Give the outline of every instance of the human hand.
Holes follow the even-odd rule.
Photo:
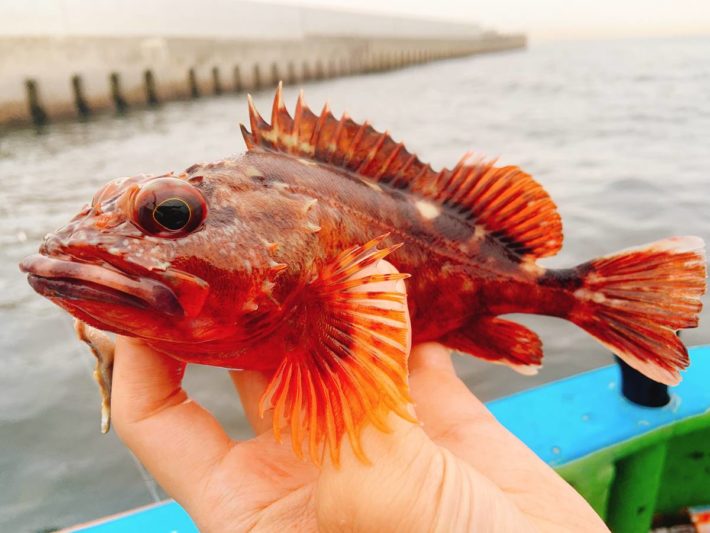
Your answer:
[[[409,360],[410,386],[419,426],[390,414],[391,433],[383,433],[369,426],[362,430],[362,447],[372,463],[366,466],[355,457],[346,438],[343,442],[339,468],[326,461],[320,468],[295,456],[288,442],[276,443],[268,413],[263,419],[258,416],[258,402],[269,381],[269,375],[250,371],[230,372],[256,437],[246,441],[233,441],[210,413],[189,398],[181,386],[185,365],[131,338],[119,337],[116,344],[112,405],[114,429],[166,491],[186,509],[202,532],[258,530],[263,531],[526,531],[607,531],[603,523],[587,504],[569,485],[496,421],[456,375],[447,349],[433,342],[414,347]],[[403,290],[403,282],[392,282],[377,290]],[[386,261],[367,269],[395,270]]]

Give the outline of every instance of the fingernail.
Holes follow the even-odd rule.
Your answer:
[[[394,267],[391,264],[384,260],[380,259],[381,260],[378,260],[376,265],[376,269],[379,273],[386,274],[391,273],[395,271]]]
[[[404,280],[398,280],[395,284],[395,290],[402,293],[406,292],[406,288]]]
[[[376,268],[378,272],[384,274],[389,274],[396,273],[399,271],[392,264],[385,260],[380,259],[377,263]],[[397,280],[394,285],[394,290],[402,293],[406,292],[406,286],[403,280]]]

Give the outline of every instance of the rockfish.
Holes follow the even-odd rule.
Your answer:
[[[317,464],[328,451],[336,462],[342,437],[347,436],[359,456],[358,433],[367,422],[385,430],[388,413],[409,416],[404,312],[387,309],[383,302],[404,302],[403,294],[367,288],[373,283],[406,278],[413,342],[438,341],[453,349],[527,373],[535,372],[543,360],[540,338],[526,327],[499,317],[509,313],[533,313],[563,318],[575,323],[640,372],[661,383],[675,384],[689,359],[676,331],[697,326],[706,274],[702,239],[695,237],[674,237],[562,269],[544,269],[536,260],[557,254],[563,242],[561,219],[551,198],[532,177],[515,166],[503,166],[468,155],[450,169],[435,170],[386,134],[344,116],[337,120],[326,106],[317,116],[299,98],[292,118],[278,88],[269,125],[249,102],[250,130],[242,125],[246,154],[157,176],[139,176],[112,180],[64,227],[46,237],[38,252],[20,264],[33,289],[92,327],[142,339],[152,347],[182,361],[229,368],[271,371],[274,375],[262,401],[262,409],[273,409],[275,434],[289,426],[295,452],[306,450]],[[359,271],[385,257],[401,272],[357,277]]]

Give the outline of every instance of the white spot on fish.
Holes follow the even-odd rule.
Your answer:
[[[248,165],[244,170],[245,173],[247,177],[253,178],[258,177],[263,177],[263,173],[258,169],[252,165]]]
[[[600,304],[606,302],[606,297],[603,293],[595,291],[591,291],[584,288],[580,288],[573,293],[575,297],[580,300],[591,301]]]
[[[415,206],[420,214],[424,219],[429,220],[436,218],[440,215],[441,211],[440,207],[429,201],[425,200],[419,200],[415,202]]]

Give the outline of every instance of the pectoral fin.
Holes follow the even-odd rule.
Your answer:
[[[472,320],[460,329],[443,337],[442,342],[449,347],[495,363],[505,364],[517,371],[524,374],[535,374],[541,365],[542,355],[542,344],[538,336],[527,328],[514,322],[493,317],[481,317]]]
[[[96,366],[94,372],[94,378],[98,384],[101,397],[101,432],[105,434],[110,430],[110,413],[111,397],[112,377],[114,357],[114,342],[103,332],[90,326],[79,320],[75,320],[75,330],[79,339],[86,343],[97,360]]]
[[[367,463],[367,458],[360,444],[360,431],[367,422],[384,431],[388,430],[386,419],[391,411],[408,420],[413,420],[405,406],[410,402],[407,379],[406,349],[407,337],[404,308],[406,304],[404,291],[381,291],[375,284],[406,279],[409,275],[398,273],[358,275],[365,267],[372,265],[399,247],[393,246],[379,250],[377,246],[386,235],[346,251],[322,267],[316,280],[308,286],[306,299],[299,311],[303,338],[299,349],[287,354],[261,400],[262,413],[267,409],[273,409],[274,434],[279,440],[284,427],[289,429],[295,454],[302,456],[305,442],[313,462],[321,464],[326,447],[334,464],[338,464],[341,439],[346,435],[356,455]]]

